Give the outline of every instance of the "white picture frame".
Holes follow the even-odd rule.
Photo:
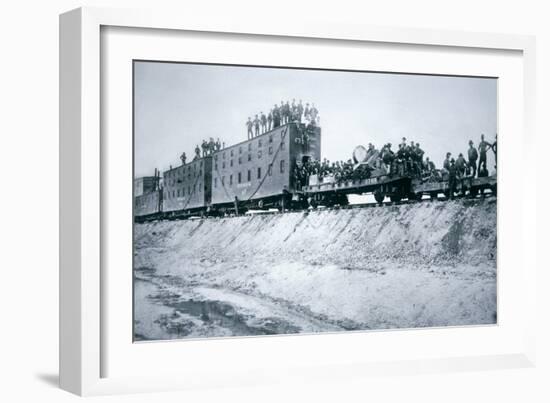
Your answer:
[[[94,8],[81,8],[61,15],[60,20],[60,385],[64,389],[80,395],[89,395],[138,392],[271,382],[292,382],[296,380],[331,380],[375,374],[403,374],[533,366],[535,361],[534,328],[536,265],[535,242],[530,242],[527,233],[535,234],[536,212],[520,202],[516,240],[520,238],[521,283],[516,284],[518,298],[522,298],[521,313],[525,320],[520,324],[514,324],[514,341],[503,345],[501,352],[469,349],[467,354],[438,352],[413,358],[397,354],[384,360],[368,361],[359,356],[356,360],[339,361],[329,351],[343,341],[350,345],[364,341],[362,334],[314,336],[271,337],[268,344],[258,338],[233,341],[232,348],[255,355],[266,353],[277,346],[307,349],[311,337],[316,337],[316,348],[325,348],[327,352],[313,360],[307,354],[288,364],[266,362],[263,373],[245,363],[233,373],[229,367],[213,370],[210,378],[205,380],[204,372],[185,371],[183,363],[180,371],[165,371],[157,376],[124,374],[105,377],[104,358],[113,352],[106,350],[105,319],[110,314],[103,282],[104,246],[102,236],[102,201],[106,171],[102,139],[101,71],[101,27],[120,27],[251,35],[260,38],[291,38],[297,41],[309,39],[348,41],[362,43],[394,44],[454,49],[470,49],[481,53],[493,50],[521,53],[523,98],[522,103],[523,134],[515,140],[522,142],[521,154],[525,156],[536,146],[534,133],[535,51],[534,38],[529,36],[357,26],[306,20],[298,25],[283,21],[258,21],[234,18],[225,20],[203,19],[194,16],[147,10],[125,10]],[[193,348],[212,355],[224,351],[228,345],[225,341],[213,340],[188,343],[164,343],[163,354]],[[421,343],[422,338],[439,336],[423,329],[396,333],[371,332],[371,338],[386,337],[401,342]],[[448,331],[474,345],[479,336],[474,332],[456,329]],[[533,197],[537,175],[523,176],[523,185]],[[497,330],[488,329],[477,332],[487,338],[504,336]],[[499,261],[507,257],[501,253],[514,253],[499,247]],[[501,160],[506,159],[506,141],[504,141]],[[503,181],[515,179],[504,176]]]

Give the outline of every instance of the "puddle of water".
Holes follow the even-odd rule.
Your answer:
[[[191,337],[195,338],[200,337],[241,336],[285,334],[300,332],[301,328],[289,323],[283,319],[274,317],[264,318],[256,318],[239,312],[235,306],[219,300],[199,300],[178,298],[173,295],[168,295],[151,281],[136,279],[134,284],[135,290],[135,307],[134,336],[136,341],[149,340],[162,340]]]

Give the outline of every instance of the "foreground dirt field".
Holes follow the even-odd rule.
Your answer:
[[[252,335],[309,332],[487,324],[496,323],[496,199],[428,203],[364,209],[320,211],[259,216],[149,223],[135,226],[135,332],[137,340],[191,337]]]

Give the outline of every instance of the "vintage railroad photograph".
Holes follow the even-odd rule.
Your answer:
[[[232,337],[436,327],[494,325],[497,321],[497,78],[395,73],[148,61],[133,61],[133,116],[134,156],[133,215],[134,341]]]

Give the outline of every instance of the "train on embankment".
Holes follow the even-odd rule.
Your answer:
[[[322,177],[311,175],[303,181],[296,178],[293,171],[296,166],[321,160],[321,127],[291,122],[250,139],[214,152],[163,172],[161,176],[157,171],[153,176],[138,178],[134,181],[134,221],[141,222],[164,219],[182,219],[194,216],[222,216],[232,214],[241,214],[249,210],[261,210],[276,209],[282,212],[309,208],[343,206],[349,205],[348,194],[372,194],[377,202],[382,204],[387,197],[393,204],[403,200],[420,201],[427,195],[433,200],[441,195],[447,198],[453,197],[455,193],[471,198],[487,192],[497,194],[497,174],[484,177],[463,177],[457,179],[451,193],[448,178],[441,174],[426,176],[416,170],[404,169],[393,170],[368,167],[367,161],[356,158],[355,168],[364,169],[366,164],[368,175],[358,178],[341,180],[330,176]]]

